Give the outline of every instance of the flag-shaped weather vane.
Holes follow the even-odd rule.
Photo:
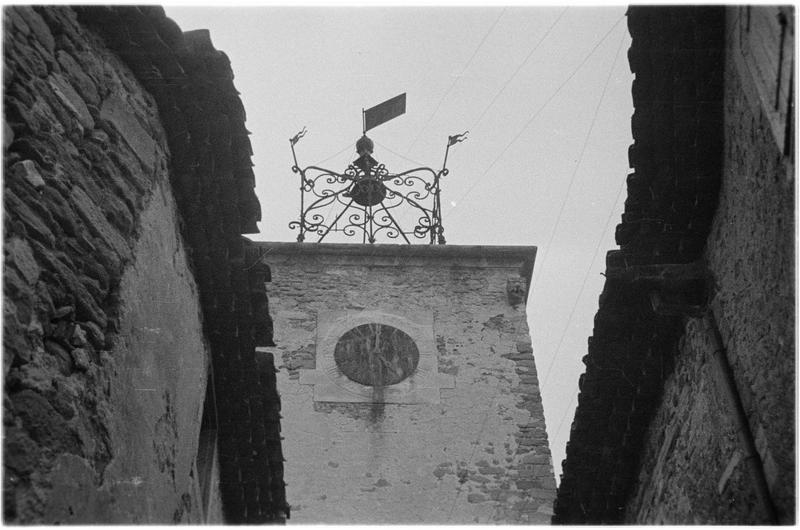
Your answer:
[[[446,166],[450,147],[465,140],[469,131],[448,137],[442,169],[437,171],[427,167],[420,167],[397,173],[390,173],[385,166],[372,157],[374,142],[366,136],[366,132],[405,113],[407,94],[403,93],[368,109],[362,109],[362,136],[356,143],[357,158],[342,173],[312,165],[301,169],[294,146],[308,133],[305,127],[289,140],[294,162],[292,171],[300,175],[300,218],[289,223],[289,227],[298,229],[297,242],[303,242],[308,234],[317,234],[319,243],[332,232],[340,232],[347,236],[361,236],[362,243],[375,243],[378,235],[382,234],[391,239],[401,238],[410,244],[410,237],[425,239],[431,244],[445,244],[441,213],[440,180],[449,173]],[[401,227],[398,215],[405,207],[417,217],[413,225],[407,231]]]

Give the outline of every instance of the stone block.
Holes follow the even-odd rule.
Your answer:
[[[30,6],[16,6],[15,9],[24,20],[30,30],[35,36],[37,41],[41,43],[50,54],[54,54],[55,45],[55,41],[49,27],[42,17]]]
[[[12,237],[6,241],[5,248],[7,263],[13,264],[29,284],[34,285],[39,277],[41,271],[34,257],[30,245],[24,240],[17,237]]]
[[[100,109],[100,118],[104,121],[110,123],[118,134],[131,148],[148,173],[152,173],[156,166],[157,143],[145,130],[130,110],[130,106],[119,94],[113,93],[104,100]]]
[[[74,237],[78,234],[77,221],[77,216],[72,210],[68,203],[59,192],[54,187],[48,186],[43,189],[42,196],[42,201],[46,204],[49,211],[53,218],[67,235]]]
[[[533,354],[532,345],[529,339],[522,341],[518,341],[516,344],[516,348],[518,352],[523,353],[527,353],[531,355]]]
[[[473,493],[468,495],[467,500],[469,503],[479,503],[484,502],[489,499],[487,499],[484,495],[476,493]]]
[[[31,390],[23,390],[10,396],[15,415],[21,418],[23,425],[33,440],[44,446],[67,453],[81,454],[79,441],[74,431],[71,430],[67,423],[55,410],[43,396]]]
[[[35,164],[32,160],[24,160],[14,164],[10,169],[10,178],[23,179],[29,183],[33,188],[38,190],[45,186],[45,182],[38,170]]]
[[[69,53],[63,50],[59,50],[56,57],[59,64],[70,82],[85,101],[87,103],[95,106],[100,104],[100,98],[95,84],[91,78],[86,74],[84,70]]]
[[[95,124],[91,114],[85,102],[70,84],[70,83],[57,73],[53,73],[48,78],[48,82],[54,93],[65,107],[74,114],[79,123],[85,131],[91,131]]]
[[[14,132],[12,128],[8,124],[4,118],[3,121],[3,131],[2,138],[3,148],[5,152],[14,140]]]
[[[81,371],[87,371],[91,368],[91,363],[88,352],[83,348],[76,348],[71,350],[70,354],[76,368]]]
[[[6,18],[6,24],[4,28],[7,31],[15,31],[24,36],[28,36],[31,30],[22,14],[22,9],[18,8],[11,8],[4,11],[4,15]]]
[[[545,454],[538,454],[530,453],[522,456],[522,464],[550,464],[550,456]]]
[[[130,255],[130,249],[126,241],[113,226],[109,223],[99,207],[81,188],[76,186],[72,190],[70,197],[73,204],[81,217],[85,222],[90,232],[97,236],[112,248],[120,258],[128,258]]]
[[[89,343],[97,349],[102,349],[106,347],[106,342],[105,335],[99,326],[93,322],[90,321],[86,322],[81,322],[80,325],[84,330]]]
[[[51,231],[36,213],[7,187],[4,191],[6,211],[11,213],[11,217],[20,220],[28,234],[42,243],[48,246],[53,246],[55,241],[55,237]]]

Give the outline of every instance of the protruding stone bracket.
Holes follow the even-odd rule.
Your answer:
[[[507,278],[507,285],[506,287],[508,302],[512,307],[516,307],[525,301],[527,290],[524,278],[518,277]]]

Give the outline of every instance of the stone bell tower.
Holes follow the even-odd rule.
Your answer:
[[[343,174],[322,169],[315,178],[310,168],[292,168],[301,177],[301,217],[290,225],[299,229],[298,243],[257,242],[262,262],[270,267],[269,297],[276,347],[268,349],[276,358],[278,388],[281,395],[287,499],[292,506],[292,523],[423,524],[550,523],[555,485],[525,307],[536,247],[444,245],[438,189],[447,169],[392,174],[372,157],[364,136],[359,142],[359,157]],[[306,235],[327,235],[336,231],[361,236],[362,244],[305,243]],[[430,245],[372,244],[381,233],[391,238],[428,238]],[[398,205],[411,209],[418,222],[409,232],[401,229]],[[417,195],[404,188],[418,184],[423,183]],[[458,134],[448,140],[448,148],[464,137]],[[316,211],[332,212],[329,221]],[[293,149],[300,135],[291,140]]]

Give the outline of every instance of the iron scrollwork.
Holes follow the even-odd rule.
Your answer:
[[[402,238],[406,243],[412,243],[410,238],[427,239],[429,244],[445,244],[441,213],[440,190],[440,179],[448,174],[446,167],[447,154],[455,136],[449,138],[443,167],[438,171],[428,167],[420,167],[394,174],[371,156],[374,144],[365,134],[356,143],[357,158],[341,173],[318,166],[301,167],[297,160],[295,145],[306,133],[305,128],[290,140],[294,163],[291,170],[300,177],[300,218],[289,223],[289,227],[298,230],[297,242],[302,242],[311,234],[317,235],[320,243],[330,232],[340,232],[347,236],[361,236],[362,243],[375,243],[377,237],[382,235],[390,239]],[[402,229],[398,213],[404,210],[403,206],[408,207],[415,217],[414,225],[408,230]]]

